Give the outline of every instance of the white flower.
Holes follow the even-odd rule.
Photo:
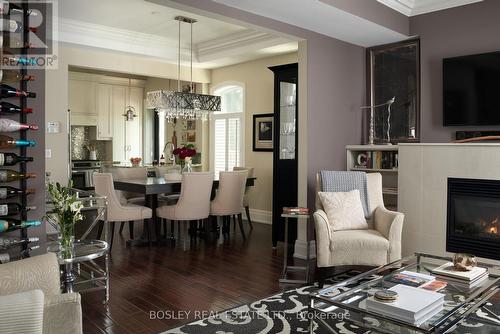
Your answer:
[[[81,202],[82,201],[76,201],[70,204],[70,210],[73,212],[78,214],[83,206]]]

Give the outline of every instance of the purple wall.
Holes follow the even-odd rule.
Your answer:
[[[449,142],[454,136],[455,130],[500,130],[500,127],[442,127],[442,58],[496,51],[500,51],[500,0],[486,0],[482,2],[417,16],[410,18],[410,33],[421,37],[421,136],[423,142]]]
[[[362,114],[359,108],[364,103],[365,89],[365,52],[363,48],[304,29],[210,1],[192,0],[170,0],[167,5],[188,10],[185,6],[231,18],[248,24],[294,36],[307,40],[307,74],[308,136],[307,140],[308,150],[308,206],[314,208],[315,173],[321,169],[334,169],[341,170],[345,168],[345,144],[355,144],[361,142]],[[299,140],[307,139],[299,135]],[[155,2],[158,0],[149,0]]]

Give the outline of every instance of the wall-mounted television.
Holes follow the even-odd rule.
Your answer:
[[[443,122],[444,126],[483,126],[500,125],[500,52],[489,53],[449,58],[443,59]]]

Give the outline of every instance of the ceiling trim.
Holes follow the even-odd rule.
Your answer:
[[[208,41],[198,43],[196,46],[196,54],[199,62],[203,62],[215,60],[221,58],[228,57],[252,51],[256,49],[261,49],[290,42],[290,40],[278,36],[274,36],[265,32],[260,32],[249,29],[244,31],[235,33],[230,35]]]
[[[482,0],[376,0],[379,2],[409,17],[428,13],[460,6],[466,5],[484,1]]]

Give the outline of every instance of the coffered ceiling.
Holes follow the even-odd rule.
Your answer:
[[[484,0],[376,0],[379,2],[407,16],[413,16],[460,6],[483,1]]]
[[[175,63],[178,58],[178,23],[173,17],[180,15],[198,20],[193,26],[193,67],[213,68],[264,57],[296,51],[298,46],[296,41],[206,17],[140,0],[59,0],[59,40],[64,43],[81,46],[149,56]],[[189,24],[182,23],[181,28],[181,56],[183,64],[190,61],[190,33]]]

